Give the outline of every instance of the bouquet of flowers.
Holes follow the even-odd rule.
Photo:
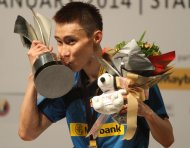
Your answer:
[[[148,92],[149,88],[156,84],[161,80],[172,73],[168,71],[173,67],[168,66],[170,62],[174,60],[175,56],[175,51],[167,52],[169,53],[162,54],[157,45],[142,41],[145,35],[145,31],[138,42],[134,39],[129,42],[124,41],[116,45],[114,49],[104,49],[102,55],[103,59],[111,66],[104,67],[109,74],[110,69],[112,69],[110,73],[114,70],[116,72],[111,74],[115,75],[115,83],[117,89],[125,89],[127,92],[127,103],[128,105],[127,112],[124,116],[118,113],[118,111],[114,113],[110,110],[110,114],[106,112],[106,114],[101,114],[91,129],[87,136],[92,135],[96,137],[101,126],[107,119],[110,116],[117,122],[120,124],[127,124],[127,130],[124,136],[124,139],[129,140],[134,136],[136,130],[137,124],[137,120],[138,100],[145,101],[148,97]],[[104,93],[102,98],[106,99]],[[111,101],[109,100],[105,102],[107,103]],[[111,96],[110,94],[106,96]],[[104,64],[101,65],[105,66]]]
[[[138,42],[134,39],[129,42],[124,41],[116,45],[114,49],[104,49],[103,54],[111,56],[110,57],[110,61],[111,59],[114,65],[114,66],[121,74],[126,71],[141,75],[142,76],[147,76],[145,77],[153,76],[166,73],[166,72],[172,68],[167,65],[175,58],[175,51],[167,52],[169,53],[162,54],[157,45],[142,41],[145,35],[145,31],[139,40]]]

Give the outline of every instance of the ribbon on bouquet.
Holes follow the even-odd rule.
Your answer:
[[[146,77],[136,74],[128,72],[124,72],[123,75],[123,77],[116,77],[116,85],[118,89],[126,89],[128,93],[127,96],[128,107],[127,110],[127,130],[125,134],[123,139],[130,140],[134,135],[136,131],[137,125],[138,104],[138,101],[144,101],[147,99],[148,99],[149,92],[149,88],[156,84],[163,79],[169,76],[172,73],[166,73],[154,76]]]
[[[129,73],[125,76],[127,77],[116,77],[116,84],[117,88],[123,89],[123,88],[127,89],[127,105],[128,103],[127,111],[127,115],[126,119],[127,123],[127,130],[123,138],[123,140],[128,140],[132,139],[135,134],[137,126],[137,122],[138,106],[138,101],[145,101],[146,98],[148,98],[147,91],[142,88],[138,87],[132,87],[136,82],[138,80],[138,76],[137,74]]]

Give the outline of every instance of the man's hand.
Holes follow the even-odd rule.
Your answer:
[[[167,147],[171,146],[174,141],[173,130],[170,121],[166,118],[164,118],[164,119],[160,117],[155,113],[154,113],[152,109],[142,101],[138,100],[138,116],[140,116],[144,117],[148,124],[150,129],[150,131],[154,139],[158,142],[165,147]],[[125,99],[125,105],[124,103],[123,107],[119,113],[122,114],[128,113],[127,112],[127,99],[128,101],[127,95],[123,95],[124,101]]]
[[[150,109],[150,107],[146,105],[143,101],[139,100],[137,100],[138,102],[138,116],[146,117],[153,113],[152,109]],[[126,93],[125,95],[123,95],[124,100],[124,104],[122,109],[121,109],[119,113],[122,114],[128,113],[127,112],[128,105],[127,102],[127,98],[128,100],[127,95]]]
[[[30,60],[31,65],[33,65],[35,61],[39,56],[40,55],[46,52],[50,52],[54,49],[51,47],[49,47],[49,48],[40,41],[36,40],[34,40],[31,45],[31,47],[28,52],[29,62]]]

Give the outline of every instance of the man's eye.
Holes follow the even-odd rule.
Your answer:
[[[62,45],[62,42],[57,40],[57,45]]]
[[[66,44],[70,45],[74,45],[76,42],[76,40],[74,39],[68,39],[67,41],[66,39]]]

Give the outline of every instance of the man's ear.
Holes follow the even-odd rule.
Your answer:
[[[94,43],[99,44],[101,42],[102,38],[102,31],[100,30],[98,30],[94,32],[93,37]]]

